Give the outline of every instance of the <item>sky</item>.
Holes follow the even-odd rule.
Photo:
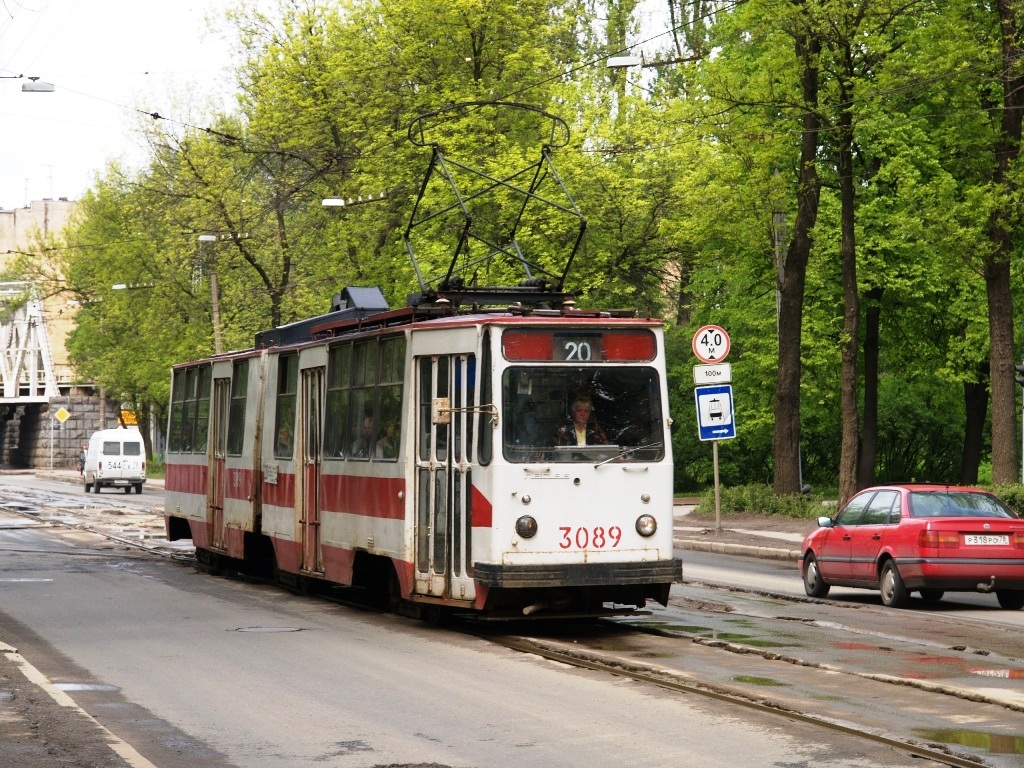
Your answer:
[[[228,101],[232,92],[229,75],[231,34],[221,19],[229,0],[0,0],[0,209],[8,210],[25,207],[28,202],[50,198],[79,199],[110,159],[119,158],[137,166],[144,156],[132,131],[142,114],[157,113],[174,119],[182,91]],[[20,89],[30,76],[55,85],[53,93],[24,92]],[[206,17],[215,19],[212,33]]]
[[[133,131],[142,115],[154,113],[188,123],[188,116],[180,114],[182,92],[198,99],[209,97],[229,109],[234,107],[230,71],[233,34],[222,19],[224,10],[233,0],[0,0],[0,209],[13,210],[40,199],[79,199],[111,159],[122,159],[137,167],[146,158]],[[663,14],[661,0],[642,0],[638,11],[643,29],[651,29],[652,18]],[[22,92],[21,87],[32,76],[56,86],[53,93]],[[653,28],[664,33],[664,19],[658,19]],[[244,0],[249,4],[261,4],[260,0]]]

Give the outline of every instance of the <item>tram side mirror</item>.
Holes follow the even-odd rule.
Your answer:
[[[451,407],[450,398],[434,398],[432,402],[432,424],[437,425],[446,425],[451,423]]]

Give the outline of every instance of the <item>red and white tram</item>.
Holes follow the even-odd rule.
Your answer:
[[[662,325],[660,321],[572,308],[459,312],[442,305],[389,310],[378,289],[352,288],[340,295],[334,313],[257,335],[256,347],[174,367],[166,460],[166,526],[169,539],[192,538],[199,555],[272,561],[279,574],[390,589],[393,598],[428,606],[471,610],[487,616],[593,615],[642,607],[648,599],[666,603],[671,583],[681,580],[681,562],[673,557],[673,486]],[[555,434],[570,421],[570,407],[579,397],[590,400],[590,433],[604,438],[597,444],[556,445]]]

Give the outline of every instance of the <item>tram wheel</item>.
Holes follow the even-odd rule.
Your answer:
[[[421,610],[421,619],[433,627],[443,627],[447,624],[449,616],[448,610],[444,606],[430,605],[424,605]]]
[[[390,612],[396,614],[400,613],[403,601],[401,595],[401,589],[397,573],[392,569],[387,580],[387,605]]]

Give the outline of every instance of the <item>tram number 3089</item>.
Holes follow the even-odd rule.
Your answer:
[[[606,529],[600,526],[592,528],[582,527],[574,528],[567,526],[560,526],[559,530],[562,534],[559,546],[563,549],[575,548],[582,549],[590,548],[595,549],[614,548],[618,546],[622,537],[622,529],[617,526],[612,526]]]

